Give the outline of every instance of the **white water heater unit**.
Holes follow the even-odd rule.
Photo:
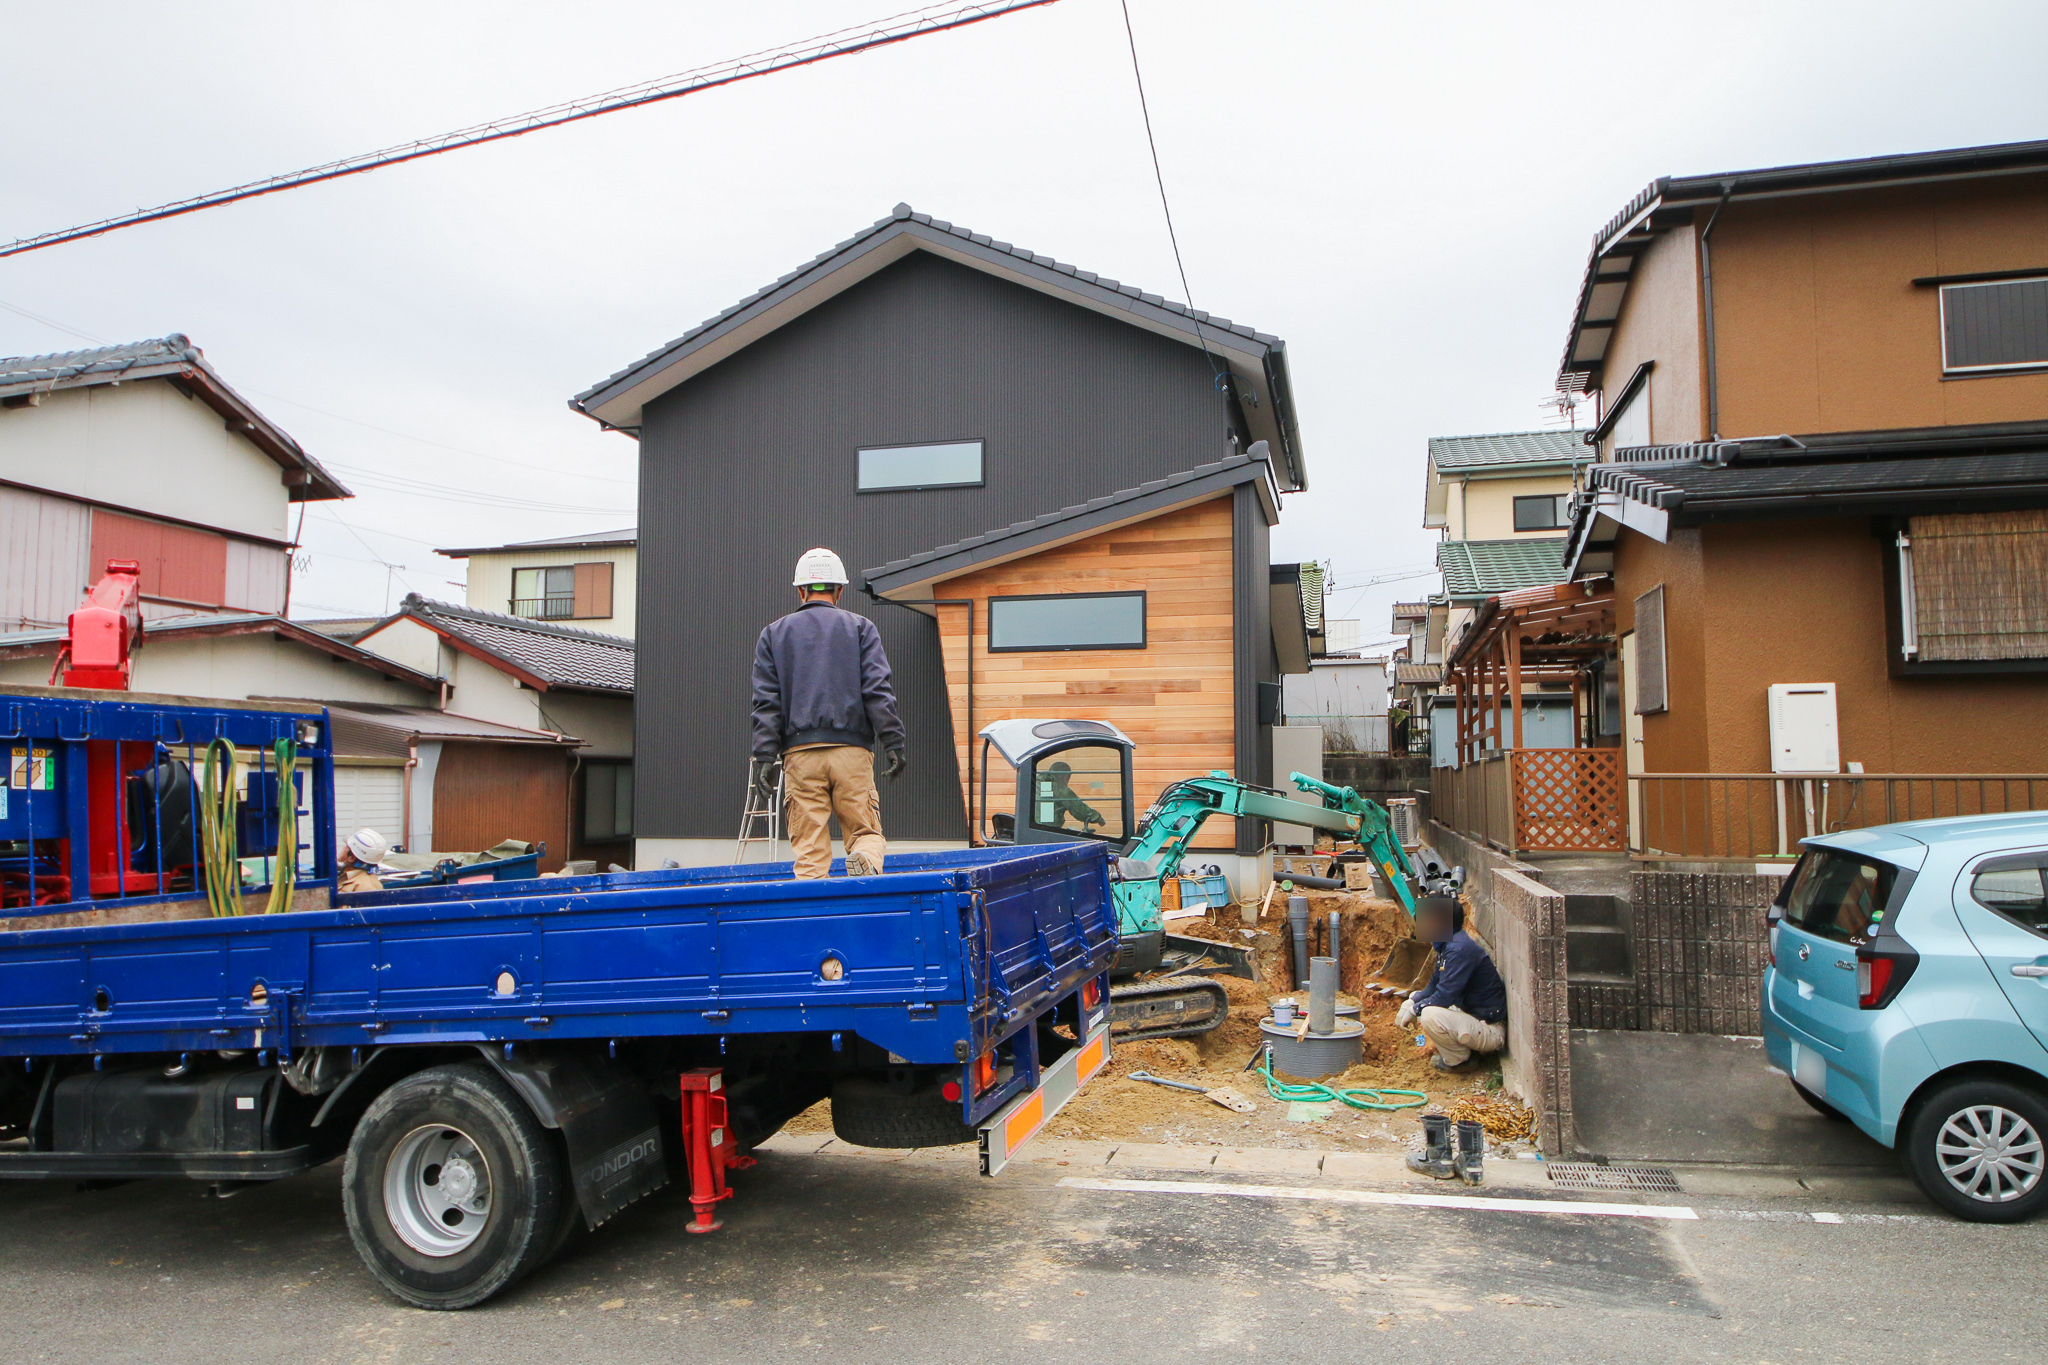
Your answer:
[[[1835,683],[1776,683],[1768,686],[1769,723],[1772,769],[1774,773],[1838,773],[1841,767]]]

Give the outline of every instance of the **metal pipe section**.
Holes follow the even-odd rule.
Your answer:
[[[1326,1035],[1334,1031],[1338,973],[1336,959],[1329,957],[1317,957],[1311,960],[1309,978],[1309,1028],[1311,1033]]]
[[[1329,914],[1328,920],[1327,939],[1325,947],[1326,954],[1337,966],[1339,978],[1341,979],[1341,942],[1342,920],[1340,911],[1332,910]]]
[[[1310,913],[1307,898],[1303,896],[1289,896],[1288,901],[1288,914],[1294,965],[1294,989],[1300,989],[1308,984],[1310,979]]]

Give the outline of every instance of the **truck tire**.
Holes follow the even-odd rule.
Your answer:
[[[976,1129],[962,1122],[959,1101],[947,1101],[935,1085],[907,1094],[899,1093],[883,1082],[858,1078],[842,1080],[834,1084],[831,1097],[834,1132],[842,1140],[856,1145],[880,1148],[924,1148],[976,1141]]]
[[[486,1066],[475,1063],[432,1067],[399,1080],[371,1103],[351,1135],[344,1170],[344,1206],[351,1237],[368,1270],[390,1294],[420,1309],[463,1309],[479,1304],[541,1265],[563,1240],[574,1204],[560,1147],[506,1083]]]
[[[1907,1163],[1917,1183],[1933,1201],[1967,1221],[1994,1223],[2018,1223],[2048,1206],[2048,1149],[2048,1103],[2036,1092],[2001,1080],[1961,1080],[1936,1092],[1917,1108],[1905,1137]]]

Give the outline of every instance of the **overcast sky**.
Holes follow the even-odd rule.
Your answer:
[[[1170,297],[1182,296],[1160,213],[1116,0],[1066,0],[986,24],[524,138],[0,261],[0,355],[186,332],[222,374],[358,492],[310,510],[292,609],[300,617],[380,612],[408,590],[460,601],[463,569],[431,549],[609,529],[634,523],[634,443],[567,411],[565,399],[906,202],[920,210]],[[2038,0],[1552,4],[1218,3],[1130,0],[1194,305],[1286,338],[1313,488],[1287,500],[1274,557],[1332,560],[1340,584],[1431,564],[1433,535],[1419,527],[1427,436],[1541,427],[1590,234],[1653,177],[2048,137],[2048,5]],[[0,239],[58,228],[733,57],[894,12],[891,0],[786,0],[771,4],[624,3],[115,4],[10,6],[0,68]],[[1388,602],[1426,587],[1417,579],[1339,596],[1332,608],[1383,639]]]

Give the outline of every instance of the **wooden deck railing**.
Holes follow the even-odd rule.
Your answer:
[[[1608,749],[1522,749],[1493,754],[1466,765],[1433,769],[1431,788],[1431,815],[1448,826],[1509,851],[1623,851],[1627,846],[1619,751]]]
[[[1641,857],[1665,859],[1773,859],[1797,855],[1802,837],[1919,819],[2048,809],[2048,774],[1848,774],[1817,776],[1679,773],[1629,776],[1630,851]]]

